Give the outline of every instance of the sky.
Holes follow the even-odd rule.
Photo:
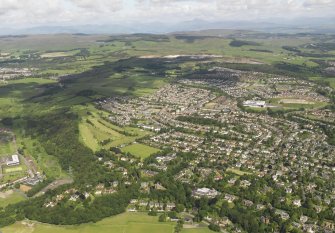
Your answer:
[[[143,23],[152,22],[177,23],[183,21],[188,21],[196,19],[211,21],[238,20],[255,20],[259,21],[271,19],[292,19],[300,17],[335,17],[335,0],[0,0],[0,27],[16,27],[20,28],[47,25],[76,25],[95,24],[134,23],[139,22]]]

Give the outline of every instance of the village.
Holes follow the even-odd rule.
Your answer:
[[[260,114],[249,109],[273,109],[286,107],[301,108],[299,104],[326,103],[330,100],[316,92],[313,83],[288,77],[274,76],[270,78],[261,73],[238,72],[216,68],[209,72],[214,77],[182,79],[175,83],[167,85],[151,95],[138,98],[113,98],[100,100],[97,104],[110,113],[109,121],[122,126],[130,125],[153,131],[154,135],[138,140],[142,143],[164,150],[172,150],[173,153],[157,156],[155,161],[141,168],[145,174],[152,178],[161,171],[167,171],[172,161],[177,158],[175,153],[192,153],[196,155],[185,168],[174,175],[175,179],[193,186],[193,198],[218,198],[230,203],[239,203],[249,209],[263,210],[267,208],[272,209],[284,221],[293,217],[288,213],[297,212],[310,199],[305,196],[313,197],[310,208],[318,214],[327,212],[335,215],[335,185],[333,181],[335,172],[334,163],[335,147],[327,142],[327,136],[319,125],[312,120],[302,121],[304,114],[292,112],[285,117],[274,117],[268,114]],[[294,216],[296,226],[307,232],[318,232],[321,228],[331,233],[335,228],[335,222],[325,221],[318,225],[313,222],[313,218],[302,215]],[[268,180],[262,188],[267,195],[279,195],[277,204],[269,203],[262,194],[246,197],[242,190],[253,189],[259,180]],[[324,116],[324,110],[311,109],[311,114]],[[149,205],[150,201],[146,201],[144,205],[151,209],[164,210],[159,207]],[[129,211],[138,211],[140,205],[133,205]],[[270,218],[263,216],[262,221],[268,225]],[[219,91],[212,90],[207,87],[218,87]],[[134,200],[133,203],[142,203],[144,200]],[[228,78],[216,79],[217,75]],[[239,107],[242,100],[244,108]],[[302,178],[310,182],[301,182]],[[334,130],[334,126],[326,125]],[[214,221],[221,222],[220,218]],[[324,181],[319,180],[320,175]]]

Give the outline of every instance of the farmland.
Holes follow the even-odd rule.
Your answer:
[[[2,230],[5,233],[17,233],[24,232],[28,231],[32,233],[74,233],[88,233],[99,232],[122,233],[160,232],[165,233],[172,233],[174,228],[174,223],[159,223],[156,217],[152,217],[148,216],[144,213],[126,213],[121,215],[110,218],[105,219],[97,223],[87,224],[82,225],[78,226],[66,226],[62,227],[54,226],[32,222],[19,222],[14,225],[9,227]]]
[[[99,222],[95,223],[85,224],[78,226],[54,226],[46,224],[39,223],[31,221],[25,221],[19,222],[9,227],[2,229],[3,233],[19,233],[23,232],[38,233],[92,233],[98,232],[121,233],[145,233],[147,232],[172,233],[174,229],[175,223],[170,222],[162,223],[158,222],[158,218],[149,216],[145,213],[126,213],[121,215],[105,219]],[[212,232],[206,228],[192,228],[190,229],[183,229],[181,233],[207,233]]]

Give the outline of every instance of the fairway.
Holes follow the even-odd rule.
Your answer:
[[[123,148],[122,147],[122,152],[129,153],[133,155],[141,158],[144,159],[155,153],[159,152],[160,150],[146,145],[142,144],[135,143],[135,144],[130,145]]]
[[[142,130],[137,128],[129,127],[120,127],[113,124],[102,118],[97,114],[93,113],[95,115],[83,118],[79,125],[80,139],[84,144],[94,151],[96,151],[102,148],[107,149],[111,147],[117,147],[123,144],[127,144],[132,143],[137,139],[141,138],[150,134],[150,132]],[[153,148],[149,147],[150,148],[145,148],[151,153]],[[147,155],[145,152],[143,156],[148,156],[151,154]],[[106,141],[106,143],[102,142]]]
[[[105,219],[97,223],[85,224],[77,226],[57,226],[33,222],[19,222],[15,224],[5,228],[1,231],[4,233],[21,233],[25,232],[34,233],[94,233],[98,232],[119,233],[147,233],[151,232],[164,233],[172,233],[174,229],[174,223],[158,223],[158,217],[153,217],[149,216],[145,213],[125,213],[120,215],[108,218]]]

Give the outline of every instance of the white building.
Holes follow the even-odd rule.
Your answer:
[[[197,198],[206,197],[210,198],[214,198],[221,193],[219,193],[219,192],[214,189],[203,188],[199,188],[193,191],[193,196]]]
[[[15,166],[20,164],[20,161],[18,155],[12,155],[11,158],[8,159],[6,164],[8,165],[6,166]]]
[[[243,106],[248,107],[264,107],[266,106],[266,102],[264,101],[260,101],[248,100],[243,102]]]

